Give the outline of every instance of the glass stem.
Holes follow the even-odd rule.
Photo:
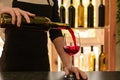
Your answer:
[[[72,61],[71,59],[72,62],[73,67],[74,65],[74,56],[71,56]]]

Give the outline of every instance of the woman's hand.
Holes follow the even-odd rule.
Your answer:
[[[21,18],[22,16],[26,19],[27,23],[30,23],[30,19],[29,16],[34,16],[36,15],[29,12],[22,10],[18,8],[13,8],[4,6],[0,6],[0,14],[4,13],[8,13],[9,14],[12,16],[12,24],[15,24],[16,21],[18,23],[16,23],[19,28],[21,24]]]
[[[81,77],[83,80],[87,80],[87,75],[85,74],[86,73],[80,70],[76,67],[71,66],[73,67],[69,68],[70,67],[64,67],[64,70],[67,77],[70,73],[74,73],[76,77],[76,79],[80,80]]]

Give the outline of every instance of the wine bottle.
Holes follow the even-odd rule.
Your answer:
[[[22,20],[21,25],[24,25],[18,28],[24,28],[34,30],[40,31],[38,30],[47,31],[51,29],[70,29],[70,26],[68,24],[56,22],[51,22],[51,20],[49,18],[45,17],[36,16],[34,17],[30,17],[30,23],[27,23],[25,19],[24,18],[23,16],[21,20],[21,22]],[[6,14],[2,14],[0,20],[0,27],[3,28],[9,28],[14,27],[16,26],[11,23],[12,19],[12,17],[10,15]]]
[[[101,0],[101,2],[99,6],[99,7],[98,11],[99,9],[98,16],[99,16],[98,19],[98,26],[100,27],[104,27],[105,23],[105,7],[103,3],[103,0]]]
[[[84,27],[84,6],[82,2],[82,0],[80,0],[80,3],[78,7],[78,27]]]
[[[88,65],[89,71],[95,71],[95,67],[96,63],[95,65],[96,61],[96,57],[94,52],[93,51],[93,46],[91,46],[91,50],[88,56]]]
[[[101,54],[99,56],[99,71],[106,71],[107,69],[106,56],[106,55],[104,51],[104,47],[105,46],[101,45]]]
[[[86,66],[86,61],[83,49],[83,47],[81,47],[80,59],[80,63],[79,64],[80,70],[86,71],[85,70]]]
[[[92,0],[90,0],[87,10],[87,25],[89,28],[93,28],[94,26],[94,7],[92,3]]]
[[[64,17],[66,17],[65,14],[66,13],[65,8],[63,2],[63,0],[61,0],[60,13],[60,21],[61,23],[65,23],[66,18]]]
[[[68,15],[69,13],[68,18],[69,21],[68,22],[70,26],[70,27],[75,28],[75,7],[73,5],[73,0],[71,0],[70,3],[70,5],[68,9]]]

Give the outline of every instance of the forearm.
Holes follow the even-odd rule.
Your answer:
[[[63,48],[64,44],[63,40],[64,42],[63,37],[59,37],[55,39],[54,38],[53,42],[58,53],[62,61],[64,66],[70,68],[71,68],[72,64],[70,58],[70,56],[65,52]]]

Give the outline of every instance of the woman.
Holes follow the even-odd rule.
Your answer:
[[[11,14],[12,18],[12,24],[15,24],[16,19],[17,21],[17,25],[15,28],[11,28],[5,29],[5,42],[1,59],[2,59],[2,70],[5,71],[49,71],[50,69],[48,56],[47,41],[47,33],[43,31],[38,32],[36,31],[32,31],[24,29],[18,28],[23,25],[20,25],[21,21],[21,16],[24,16],[27,22],[30,23],[29,15],[30,16],[35,16],[35,15],[39,16],[43,16],[47,17],[51,19],[51,21],[58,22],[59,22],[58,9],[58,1],[56,0],[38,0],[38,2],[32,1],[31,3],[31,0],[13,0],[13,8],[5,7],[0,9],[0,13],[7,13]],[[73,67],[70,62],[69,59],[70,58],[69,55],[64,52],[63,47],[63,39],[62,34],[60,30],[51,29],[49,32],[50,36],[50,38],[54,44],[58,53],[59,54],[64,65],[64,69],[67,76],[69,73],[70,72],[74,72],[78,80],[79,80],[81,75],[83,79],[86,79],[87,77],[85,73],[81,71],[76,67]]]

